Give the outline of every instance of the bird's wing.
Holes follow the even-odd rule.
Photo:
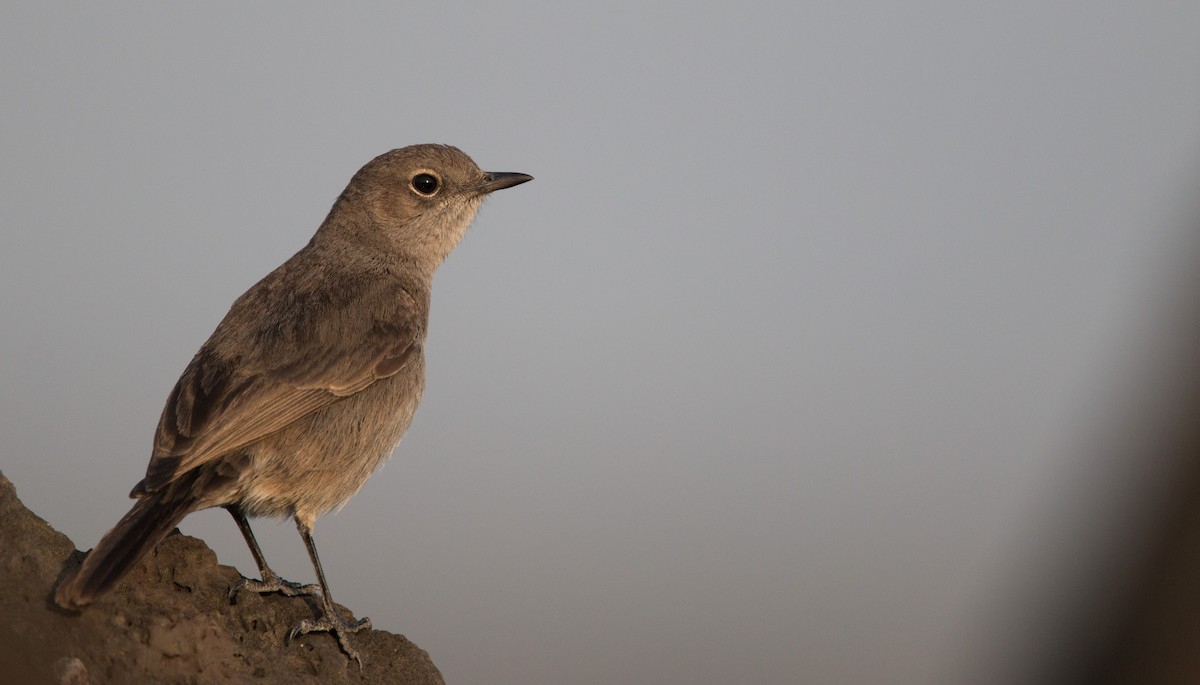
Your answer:
[[[157,489],[180,474],[258,440],[311,413],[365,389],[376,381],[396,374],[421,351],[417,320],[404,310],[381,320],[333,321],[320,326],[296,326],[304,335],[285,334],[237,358],[223,352],[219,339],[224,323],[191,361],[168,398],[156,432],[154,450],[145,479],[134,488],[133,496]]]

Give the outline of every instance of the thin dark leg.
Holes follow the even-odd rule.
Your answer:
[[[264,556],[245,515],[239,506],[235,505],[229,505],[224,507],[233,517],[250,549],[253,557],[260,571],[266,571],[268,567]]]
[[[322,616],[315,620],[304,620],[293,627],[288,638],[293,639],[299,635],[311,632],[331,632],[336,636],[343,651],[358,662],[361,670],[362,661],[359,655],[350,645],[347,633],[354,633],[371,627],[371,620],[365,617],[353,622],[347,622],[336,612],[315,545],[310,527],[297,518],[295,523],[306,546],[320,585],[323,607]]]
[[[233,517],[245,539],[260,573],[261,581],[244,578],[233,585],[229,593],[229,601],[236,601],[236,594],[244,588],[257,593],[279,592],[287,596],[299,596],[316,594],[320,588],[316,585],[304,585],[284,580],[267,566],[265,557],[241,508],[236,505],[228,505],[224,507]]]

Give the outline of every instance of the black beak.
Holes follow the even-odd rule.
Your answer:
[[[479,193],[484,194],[493,192],[497,190],[508,188],[533,180],[532,176],[523,173],[503,172],[485,172],[485,177],[483,182],[479,187]]]

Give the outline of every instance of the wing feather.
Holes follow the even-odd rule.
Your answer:
[[[145,479],[134,490],[134,495],[155,490],[192,468],[253,443],[318,410],[364,390],[378,380],[397,374],[420,352],[424,317],[417,315],[412,298],[388,298],[391,306],[344,307],[321,322],[313,322],[310,308],[290,294],[291,311],[257,324],[258,328],[240,339],[260,341],[249,354],[231,355],[225,349],[240,347],[225,343],[236,334],[240,309],[256,309],[242,306],[254,289],[239,301],[187,367],[168,398],[156,432],[153,455]]]

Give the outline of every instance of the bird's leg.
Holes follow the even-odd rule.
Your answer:
[[[311,525],[296,517],[297,528],[306,546],[320,585],[322,601],[322,615],[314,620],[303,620],[291,629],[288,639],[292,640],[300,635],[312,632],[330,632],[335,635],[342,650],[351,658],[355,659],[362,669],[362,661],[358,653],[350,646],[348,634],[371,628],[371,620],[365,617],[356,621],[347,622],[336,612],[329,589],[318,555],[312,535]]]
[[[223,507],[232,515],[248,545],[260,572],[261,581],[243,578],[232,586],[229,592],[230,602],[236,601],[236,596],[239,591],[245,589],[256,593],[278,592],[286,596],[304,596],[316,594],[320,591],[320,586],[311,584],[304,585],[283,579],[267,565],[264,554],[258,544],[244,512],[238,505],[228,505]]]

